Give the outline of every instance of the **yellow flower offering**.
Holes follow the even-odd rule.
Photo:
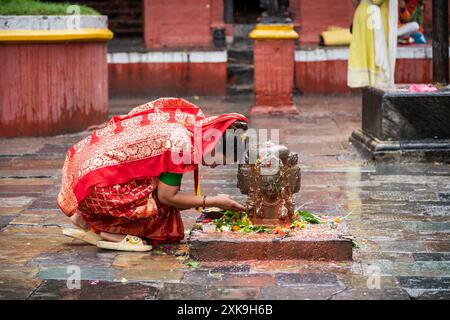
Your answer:
[[[298,228],[301,229],[305,227],[305,224],[300,221],[295,221],[294,224],[294,228]]]
[[[232,225],[232,231],[239,231],[241,229],[238,225],[234,225],[233,227]]]

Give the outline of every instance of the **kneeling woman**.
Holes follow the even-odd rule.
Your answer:
[[[219,116],[206,117],[198,107],[182,99],[164,98],[136,107],[127,115],[113,117],[104,128],[97,130],[70,148],[66,156],[62,174],[62,186],[57,201],[60,208],[79,229],[64,229],[63,233],[68,236],[79,239],[106,249],[133,251],[149,251],[152,247],[145,242],[158,243],[176,243],[184,238],[184,229],[179,210],[197,207],[216,207],[238,211],[245,210],[242,205],[225,195],[211,196],[188,195],[179,191],[182,175],[187,172],[194,171],[194,180],[198,181],[198,160],[202,160],[203,156],[211,152],[227,129],[248,122],[244,116],[232,113]]]

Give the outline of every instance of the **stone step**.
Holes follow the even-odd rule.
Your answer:
[[[253,40],[249,39],[248,40],[244,39],[233,39],[233,43],[232,43],[227,46],[231,49],[240,49],[253,50]]]
[[[190,256],[194,259],[201,261],[227,261],[264,260],[301,260],[324,261],[352,261],[353,242],[349,239],[338,235],[332,236],[327,236],[323,235],[319,232],[311,237],[276,238],[272,235],[259,235],[245,234],[237,232],[219,232],[205,233],[199,230],[192,230],[188,241]]]
[[[251,43],[252,41],[248,36],[249,33],[255,28],[256,24],[241,24],[235,23],[233,26],[233,36],[236,42],[237,41]]]
[[[237,46],[233,45],[233,46],[228,47],[227,51],[229,64],[230,63],[244,63],[253,64],[253,48],[248,46]]]
[[[227,88],[227,95],[242,95],[249,94],[253,93],[253,83],[248,83],[250,84],[229,85]]]

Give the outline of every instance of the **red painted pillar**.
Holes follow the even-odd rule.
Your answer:
[[[254,47],[254,82],[255,104],[250,108],[250,113],[255,114],[297,114],[298,111],[293,101],[294,67],[294,41],[298,36],[294,30],[292,25],[264,25],[260,24],[250,33],[250,37],[255,40]]]

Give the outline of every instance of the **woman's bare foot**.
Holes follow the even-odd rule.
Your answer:
[[[71,222],[78,227],[86,231],[90,229],[89,228],[85,221],[82,218],[78,213],[76,213],[70,217]]]
[[[127,235],[120,234],[116,234],[105,232],[100,232],[100,235],[104,240],[114,242],[121,242],[126,236]],[[147,244],[145,240],[143,240],[143,244]]]

